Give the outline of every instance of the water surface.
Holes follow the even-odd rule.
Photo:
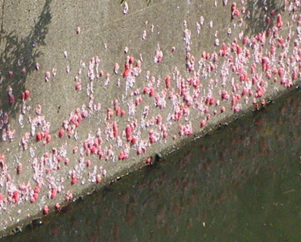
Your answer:
[[[166,241],[298,241],[300,232],[301,212],[301,166],[300,162],[301,150],[301,99],[300,90],[296,91],[246,118],[241,119],[194,142],[190,143],[151,166],[134,173],[101,191],[71,205],[54,215],[41,226],[29,226],[26,231],[15,236],[5,238],[0,241]]]

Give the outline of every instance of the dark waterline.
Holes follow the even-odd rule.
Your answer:
[[[15,236],[5,238],[0,241],[166,241],[298,241],[301,221],[301,166],[300,162],[301,148],[301,94],[298,90],[260,111],[234,123],[182,148],[166,157],[155,165],[134,173],[101,191],[73,204],[54,215],[41,226],[29,226],[26,231]]]

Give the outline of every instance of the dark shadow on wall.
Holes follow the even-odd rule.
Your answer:
[[[250,35],[255,35],[259,33],[263,32],[270,28],[272,28],[275,23],[277,16],[277,14],[283,10],[283,0],[248,0],[247,3],[246,12],[246,16],[245,20],[247,27],[246,33]],[[270,23],[267,23],[266,18],[270,18]]]
[[[46,0],[42,10],[36,22],[28,36],[23,38],[19,38],[14,31],[8,33],[5,29],[4,16],[5,14],[6,0],[4,0],[2,5],[1,18],[0,47],[0,100],[1,104],[0,109],[9,114],[10,118],[14,118],[21,105],[21,100],[20,98],[21,92],[25,90],[25,84],[28,74],[35,70],[36,66],[37,58],[42,55],[38,48],[40,46],[46,45],[45,40],[48,30],[48,25],[50,24],[51,20],[50,4],[53,0]],[[9,86],[13,89],[13,93],[15,97],[15,104],[11,105],[8,98],[7,89]]]

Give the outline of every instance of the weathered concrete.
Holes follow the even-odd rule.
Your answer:
[[[227,1],[155,0],[148,6],[144,0],[127,1],[130,10],[124,15],[124,4],[120,5],[118,0],[86,1],[68,1],[48,0],[44,2],[2,0],[0,69],[2,74],[1,96],[3,113],[7,113],[10,119],[2,127],[1,157],[0,202],[1,228],[2,234],[10,233],[17,225],[27,223],[58,207],[153,161],[156,153],[173,150],[182,143],[201,136],[205,133],[261,105],[293,86],[299,78],[299,39],[301,30],[297,29],[300,6],[298,2],[269,1],[265,5],[259,1],[242,1],[236,4],[238,11]],[[23,94],[23,101],[19,98],[24,90],[30,91],[30,98]],[[166,76],[170,76],[170,85],[166,83]],[[4,120],[6,115],[2,114],[0,119]]]

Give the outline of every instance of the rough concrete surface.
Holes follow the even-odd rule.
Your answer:
[[[173,150],[184,142],[200,137],[211,130],[263,105],[291,87],[297,85],[301,55],[299,47],[301,29],[299,1],[239,1],[235,4],[231,1],[153,0],[149,6],[142,0],[128,0],[122,4],[117,0],[66,1],[54,0],[38,1],[2,0],[0,49],[1,91],[0,129],[2,134],[0,152],[0,198],[1,234],[5,235],[14,232],[16,228],[57,209],[79,197],[155,160],[156,154]]]

